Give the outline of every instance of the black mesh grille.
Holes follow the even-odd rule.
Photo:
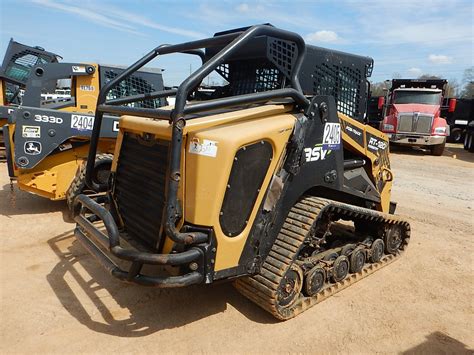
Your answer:
[[[340,66],[332,64],[323,63],[315,67],[314,76],[313,89],[314,93],[318,95],[329,95],[334,96],[337,106],[338,111],[351,117],[358,117],[361,113],[361,108],[363,113],[365,108],[358,107],[361,101],[360,84],[365,77],[365,73],[361,73],[360,69],[344,66]]]
[[[154,91],[162,90],[162,87],[155,87],[155,84],[146,79],[138,72],[128,78],[123,80],[112,89],[107,96],[107,100],[112,99],[121,98],[133,95],[150,93]],[[163,99],[149,99],[137,102],[127,104],[127,106],[133,107],[150,108],[157,108],[163,106]],[[106,83],[118,76],[121,73],[116,70],[110,69],[111,70],[106,70],[104,75]]]
[[[222,64],[217,70],[229,83],[230,96],[266,91],[277,89],[282,87],[284,80],[284,75],[268,61],[264,60],[254,61],[239,61]]]
[[[297,47],[295,43],[278,39],[273,38],[269,38],[268,51],[268,57],[277,68],[289,78],[291,78],[291,74],[294,63],[296,60],[298,53]]]
[[[125,133],[121,147],[113,193],[114,199],[117,203],[118,211],[124,223],[126,233],[134,240],[138,240],[151,248],[158,247],[163,210],[165,202],[165,180],[168,163],[168,153],[169,147],[167,142],[161,141],[144,142],[133,134]]]
[[[328,95],[334,97],[339,111],[362,122],[365,117],[368,85],[367,78],[371,75],[373,66],[373,58],[307,45],[300,69],[298,78],[303,92],[307,96],[320,95]],[[235,95],[287,87],[294,71],[299,54],[298,44],[269,36],[258,36],[249,40],[244,50],[236,52],[215,70],[230,84],[217,92],[222,96]],[[206,61],[214,57],[223,47],[206,48]],[[221,32],[216,36],[243,30],[245,29],[237,29],[232,31]],[[243,73],[233,73],[239,70]]]
[[[9,63],[5,72],[7,76],[16,80],[26,83],[32,67],[34,66],[51,62],[51,59],[47,56],[43,56],[30,50],[24,50],[14,55],[11,59]]]
[[[229,81],[229,65],[228,63],[224,63],[222,64],[221,64],[215,69],[225,80]]]
[[[216,70],[229,84],[229,95],[239,95],[271,90],[282,88],[285,82],[285,77],[290,78],[293,67],[297,57],[298,52],[295,43],[269,37],[267,45],[267,54],[266,58],[256,58],[241,60],[233,60],[218,66]]]

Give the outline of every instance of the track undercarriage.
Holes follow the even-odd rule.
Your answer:
[[[284,320],[294,317],[314,305],[356,282],[397,259],[406,248],[410,237],[410,225],[404,220],[395,216],[354,206],[314,197],[305,197],[292,207],[274,244],[259,273],[250,277],[240,278],[234,283],[239,292],[279,319]],[[337,223],[337,220],[352,221],[355,227]]]
[[[0,128],[0,162],[5,162],[6,160],[6,151],[4,137],[3,130],[1,126]]]

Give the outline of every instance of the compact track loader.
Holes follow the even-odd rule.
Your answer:
[[[60,56],[51,52],[47,52],[41,47],[32,47],[17,42],[11,39],[8,46],[0,71],[0,161],[5,161],[6,156],[3,132],[3,126],[7,124],[8,117],[11,110],[10,105],[17,105],[21,103],[21,97],[32,68],[36,64],[57,63]]]
[[[10,104],[1,107],[3,117],[9,119],[4,128],[7,163],[10,177],[15,180],[20,189],[54,200],[66,199],[70,206],[76,195],[84,191],[94,192],[86,189],[84,164],[89,148],[89,141],[92,130],[98,94],[101,87],[123,72],[122,68],[93,64],[52,62],[32,60],[42,54],[13,51],[10,46],[0,73],[5,80],[13,81],[16,68],[25,62],[25,55],[29,60],[28,72],[24,72],[24,92],[21,98],[21,105]],[[134,74],[125,80],[118,82],[108,94],[109,99],[117,99],[164,89],[161,71],[146,69]],[[105,120],[101,131],[98,150],[99,154],[95,160],[94,177],[97,183],[106,183],[112,160],[112,155],[118,131],[118,117],[108,116]],[[163,105],[165,99],[146,99],[132,104],[136,107],[156,108]],[[57,82],[66,82],[70,87],[70,95],[56,95]]]
[[[288,319],[397,259],[408,246],[410,227],[408,221],[394,215],[395,204],[389,201],[393,175],[390,169],[387,136],[375,129],[363,124],[367,95],[367,79],[373,67],[373,59],[307,45],[299,35],[266,24],[218,33],[211,38],[180,44],[157,47],[100,90],[86,173],[87,183],[95,190],[107,191],[107,198],[79,195],[75,201],[76,237],[114,277],[126,282],[163,288],[233,280],[238,291],[279,319]],[[175,90],[156,92],[136,98],[176,95],[175,105],[155,109],[118,107],[106,99],[110,88],[158,56],[190,50],[204,52],[204,63]],[[119,131],[108,186],[96,186],[93,177],[93,165],[104,113],[120,114]],[[213,70],[219,73],[228,84],[209,94],[200,92],[199,85]]]

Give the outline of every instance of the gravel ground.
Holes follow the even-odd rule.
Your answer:
[[[68,219],[64,202],[53,202],[15,189],[11,192],[5,164],[0,164],[0,233],[1,237],[0,294],[1,319],[0,328],[0,353],[83,352],[170,352],[271,353],[275,352],[428,353],[473,353],[474,343],[473,280],[474,154],[465,153],[460,146],[450,145],[442,157],[433,157],[418,150],[397,150],[391,156],[395,179],[393,197],[398,203],[397,213],[406,216],[412,224],[412,237],[408,251],[401,259],[291,320],[280,323],[237,293],[230,284],[194,287],[172,290],[158,290],[122,284],[111,278],[75,240],[72,234],[73,224]]]

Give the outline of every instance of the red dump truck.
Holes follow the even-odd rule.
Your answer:
[[[387,134],[391,143],[392,144],[424,147],[429,149],[433,155],[442,155],[449,131],[449,126],[445,118],[441,117],[441,107],[445,91],[447,80],[441,79],[430,79],[426,80],[416,79],[393,79],[392,84],[385,97],[380,97],[378,103],[379,109],[383,109],[383,119],[380,125],[380,130]],[[453,105],[454,111],[455,99],[449,102],[449,111]]]

